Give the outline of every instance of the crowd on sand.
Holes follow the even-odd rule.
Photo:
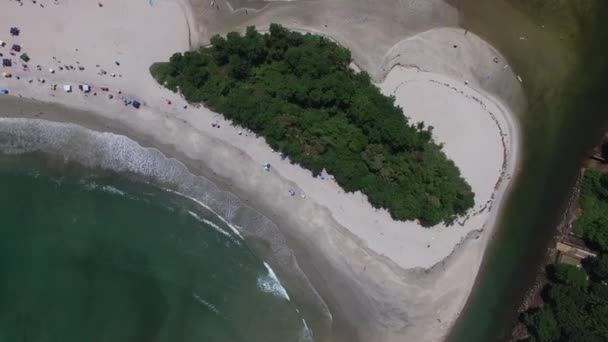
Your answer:
[[[51,62],[44,66],[38,64],[31,66],[32,59],[27,51],[27,47],[20,44],[19,39],[23,33],[19,27],[9,27],[8,32],[9,40],[0,40],[0,57],[2,61],[2,77],[11,81],[22,81],[34,84],[48,86],[54,98],[56,92],[62,92],[68,94],[73,93],[76,87],[83,96],[104,96],[109,100],[131,107],[135,110],[146,105],[145,101],[137,100],[132,96],[128,96],[120,89],[86,83],[80,83],[75,86],[71,83],[67,82],[60,85],[47,80],[44,76],[33,76],[32,67],[36,70],[38,75],[55,75],[63,73],[83,71],[88,67],[77,61],[70,63],[64,62],[53,55]],[[113,71],[107,71],[98,63],[94,67],[98,69],[97,73],[99,77],[123,78],[123,74],[119,71],[121,64],[119,60],[112,61]],[[321,180],[334,180],[334,177],[323,171],[317,178]],[[10,87],[0,87],[0,95],[7,95],[11,93]],[[243,130],[238,130],[237,134],[249,136],[253,132],[247,128],[244,134]],[[264,163],[262,167],[264,171],[270,172],[271,168],[270,163]],[[220,120],[212,122],[212,128],[221,128]],[[287,194],[292,197],[296,197],[296,191],[290,187]],[[186,111],[191,105],[186,102],[181,108]],[[166,105],[174,105],[170,99],[165,99]],[[306,198],[305,194],[301,193],[300,198]],[[16,1],[22,5],[22,1]],[[37,2],[32,0],[33,4]]]
[[[17,81],[25,81],[31,84],[35,83],[43,85],[47,85],[47,79],[43,77],[30,77],[32,57],[27,52],[26,47],[19,43],[19,38],[22,33],[19,27],[12,27],[9,29],[10,41],[6,41],[0,40],[0,57],[2,57],[3,77]],[[81,83],[76,86],[85,96],[92,95],[105,94],[109,100],[114,100],[119,101],[126,106],[130,105],[138,110],[145,103],[126,96],[120,89],[112,89],[106,86],[96,86],[85,83]],[[87,67],[83,65],[78,61],[73,64],[64,63],[53,55],[53,60],[48,66],[48,74],[51,75],[62,72],[84,71]],[[100,70],[96,73],[101,77],[123,77],[122,73],[108,72],[98,64],[94,67]],[[73,93],[73,85],[69,83],[65,83],[60,87],[65,93]],[[48,85],[51,91],[56,92],[59,84],[49,82]],[[33,67],[40,73],[44,74],[42,65],[38,64]],[[10,88],[2,88],[2,94],[10,94]],[[120,68],[120,62],[117,60],[113,62],[116,68]],[[78,53],[78,48],[74,50]]]

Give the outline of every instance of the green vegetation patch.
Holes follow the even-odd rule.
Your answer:
[[[595,258],[591,258],[584,260],[582,268],[566,264],[550,265],[551,282],[545,289],[543,296],[544,307],[530,310],[523,315],[523,321],[531,335],[530,341],[548,342],[567,341],[608,341],[608,287],[606,282],[608,278],[608,246],[608,175],[589,169],[585,173],[581,190],[580,204],[583,212],[574,224],[575,232],[583,237],[587,243],[604,253]]]
[[[581,190],[580,206],[583,211],[583,215],[574,223],[574,230],[577,234],[582,236],[590,245],[599,250],[604,252],[608,252],[608,174],[603,174],[595,170],[590,169],[585,172]]]
[[[340,186],[348,192],[362,191],[374,207],[388,209],[393,218],[400,220],[418,219],[425,225],[433,225],[443,221],[450,223],[474,205],[474,195],[457,168],[444,154],[441,147],[432,141],[432,127],[425,127],[424,123],[410,124],[400,108],[395,105],[393,98],[382,95],[366,72],[356,73],[350,68],[351,54],[348,50],[321,36],[291,32],[276,24],[271,24],[269,33],[263,35],[250,26],[243,37],[234,31],[225,37],[215,36],[211,39],[211,46],[190,52],[173,54],[168,63],[155,64],[151,69],[153,76],[162,84],[173,91],[180,92],[190,102],[202,102],[209,108],[263,136],[271,147],[287,154],[291,160],[312,171],[315,176],[325,170],[334,175]]]
[[[576,342],[603,341],[608,341],[608,288],[603,280],[593,276],[599,266],[599,262],[593,260],[589,268],[590,277],[584,270],[572,265],[564,264],[555,265],[553,272],[553,283],[544,290],[544,307],[531,310],[523,315],[523,320],[532,336],[529,341],[549,342],[566,341]]]

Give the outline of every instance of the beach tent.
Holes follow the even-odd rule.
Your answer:
[[[141,104],[139,103],[141,102],[135,101],[132,102],[133,107],[136,107],[134,108],[139,109]]]
[[[10,59],[3,59],[2,64],[5,67],[11,67],[12,65],[12,63]]]
[[[84,92],[87,93],[91,91],[91,89],[89,85],[85,84],[82,85],[78,87]]]
[[[10,30],[10,34],[14,36],[18,36],[20,32],[20,30],[16,27],[11,27]]]
[[[8,89],[4,88],[0,88],[0,94],[9,94],[9,93]]]
[[[13,44],[12,46],[12,50],[17,51],[15,52],[20,52],[21,50],[21,46],[17,44]]]
[[[4,41],[0,40],[0,47],[4,47],[5,43]]]
[[[65,92],[71,92],[72,90],[72,89],[71,85],[64,85],[63,88]]]
[[[25,53],[20,56],[20,57],[23,61],[27,63],[28,62],[30,61],[30,57]]]

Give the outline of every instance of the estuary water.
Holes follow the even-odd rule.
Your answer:
[[[512,326],[517,322],[517,311],[526,290],[532,284],[560,220],[583,160],[588,156],[591,148],[599,143],[608,123],[608,109],[606,102],[608,71],[608,31],[605,27],[605,19],[608,15],[608,2],[601,0],[457,0],[462,26],[480,35],[503,53],[516,73],[521,75],[528,103],[526,111],[518,113],[523,135],[521,170],[513,185],[495,236],[486,253],[476,285],[448,341],[509,341]]]
[[[200,182],[187,182],[188,186],[198,186],[198,194],[191,190],[187,197],[148,182],[138,170],[166,180],[182,172],[172,161],[159,162],[157,153],[144,149],[124,137],[93,132],[73,125],[53,124],[36,120],[0,119],[0,272],[0,341],[114,341],[118,342],[261,341],[312,341],[311,333],[297,307],[271,267],[246,246],[236,225],[230,225],[191,197],[206,192]],[[237,208],[226,208],[232,212],[238,212]],[[210,187],[208,193],[216,191]]]

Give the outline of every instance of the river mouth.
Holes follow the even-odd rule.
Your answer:
[[[510,329],[516,321],[517,309],[526,289],[532,282],[569,196],[581,163],[591,148],[599,142],[608,122],[608,117],[602,96],[607,90],[604,80],[607,74],[608,36],[602,25],[603,18],[608,12],[608,6],[603,1],[584,1],[571,6],[566,1],[484,1],[464,0],[459,3],[461,25],[487,39],[505,55],[521,77],[528,102],[527,109],[519,114],[523,134],[522,163],[520,174],[514,184],[493,242],[488,248],[476,286],[450,337],[450,341],[480,341],[507,340],[510,336]]]

